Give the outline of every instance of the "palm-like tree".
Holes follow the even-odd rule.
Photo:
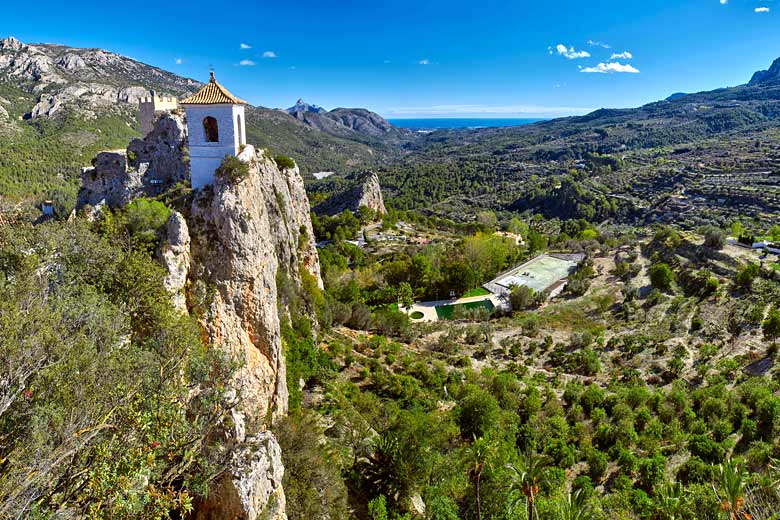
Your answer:
[[[545,456],[528,450],[523,456],[517,465],[511,464],[507,464],[506,468],[509,470],[510,474],[512,490],[518,490],[520,494],[511,506],[513,510],[521,501],[526,504],[528,517],[539,520],[538,512],[536,508],[535,499],[538,493],[540,484],[543,482],[547,471],[548,460]]]
[[[481,499],[480,488],[483,472],[494,450],[493,446],[489,440],[484,438],[475,438],[470,451],[470,456],[473,463],[470,470],[470,477],[474,484],[476,515],[477,520],[481,520]]]
[[[660,492],[657,498],[657,510],[664,520],[678,520],[680,519],[687,501],[687,496],[685,488],[678,482],[674,484],[667,482]]]
[[[592,508],[590,504],[582,493],[582,490],[578,490],[573,493],[569,493],[566,500],[560,502],[557,508],[557,520],[589,520],[592,516]]]
[[[721,510],[725,512],[729,520],[751,520],[751,515],[747,512],[744,502],[744,490],[746,482],[746,473],[743,465],[730,459],[719,466],[719,477],[718,482],[721,493],[713,486],[716,496],[720,503]]]

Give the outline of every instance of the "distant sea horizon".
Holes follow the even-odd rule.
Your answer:
[[[411,130],[431,130],[471,128],[482,128],[516,126],[525,125],[548,120],[545,118],[456,118],[392,118],[387,120],[394,126]]]

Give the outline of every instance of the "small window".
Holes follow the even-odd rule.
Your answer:
[[[218,125],[217,120],[213,117],[209,116],[203,119],[204,134],[207,142],[219,142],[219,138]]]

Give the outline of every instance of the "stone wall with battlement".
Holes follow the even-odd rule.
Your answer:
[[[178,108],[178,101],[176,97],[168,96],[159,96],[153,94],[139,99],[139,106],[141,130],[143,137],[147,136],[154,128],[155,119],[162,113],[172,111]]]

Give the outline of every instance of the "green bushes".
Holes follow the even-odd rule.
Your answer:
[[[218,178],[234,183],[240,181],[248,176],[249,172],[249,165],[237,157],[232,155],[226,155],[220,164],[215,173]]]
[[[170,216],[171,212],[163,203],[157,201],[146,199],[137,199],[129,204],[124,211],[124,216],[132,243],[137,247],[149,250],[154,248]]]
[[[3,347],[0,351],[1,366],[18,368],[11,387],[25,390],[14,395],[0,391],[8,406],[0,411],[0,455],[4,462],[0,472],[0,516],[49,517],[67,510],[84,517],[153,519],[186,513],[192,506],[193,498],[204,494],[221,464],[220,448],[210,444],[215,426],[229,419],[229,404],[224,393],[234,368],[218,350],[204,348],[196,321],[174,309],[162,281],[166,272],[145,250],[129,248],[124,240],[103,239],[80,221],[64,224],[49,222],[33,229],[25,226],[3,228],[0,240],[0,331]],[[26,252],[31,246],[38,253],[33,257]]]
[[[674,273],[666,263],[658,263],[651,266],[649,270],[649,275],[652,286],[661,291],[667,291],[671,289],[675,281],[675,277]]]
[[[274,160],[279,169],[283,170],[286,169],[291,169],[295,167],[295,161],[289,157],[282,155],[278,155],[274,157]]]
[[[474,438],[481,438],[498,424],[499,416],[499,407],[495,398],[487,392],[477,387],[470,387],[465,390],[465,395],[461,400],[457,409],[456,413],[462,436],[467,439]]]

